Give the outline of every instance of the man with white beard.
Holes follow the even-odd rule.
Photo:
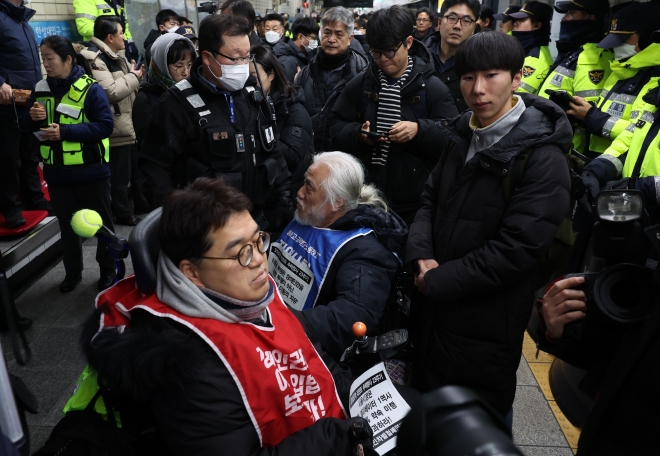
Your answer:
[[[391,212],[377,189],[364,183],[364,171],[360,162],[351,155],[341,152],[326,152],[314,156],[312,164],[306,172],[303,187],[297,192],[295,218],[284,230],[280,238],[272,245],[269,257],[269,269],[286,304],[302,312],[314,328],[325,350],[330,354],[339,355],[355,338],[350,330],[355,321],[365,322],[370,335],[379,334],[379,327],[393,283],[400,266],[399,254],[402,250],[409,229],[399,216]]]

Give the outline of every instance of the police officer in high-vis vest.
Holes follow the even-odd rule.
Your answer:
[[[91,209],[99,213],[105,226],[113,230],[110,200],[109,137],[113,130],[113,117],[108,100],[102,88],[89,76],[91,72],[84,58],[75,52],[70,41],[61,36],[49,36],[42,41],[40,48],[47,79],[38,82],[35,87],[24,127],[38,131],[40,142],[40,151],[44,166],[44,177],[49,186],[51,201],[60,222],[61,237],[63,245],[63,261],[66,275],[59,289],[64,293],[73,290],[82,278],[83,262],[81,240],[72,230],[70,222],[74,213],[82,209]],[[108,255],[105,243],[99,238],[96,257],[101,269],[98,289],[103,290],[112,284],[116,276],[116,271],[113,258]]]
[[[593,194],[597,194],[607,183],[621,179],[621,181],[608,185],[614,188],[632,188],[641,190],[645,197],[646,207],[654,223],[660,223],[660,81],[656,81],[656,86],[644,93],[639,95],[633,107],[636,113],[635,121],[616,138],[604,153],[587,165],[583,172],[583,179]],[[653,38],[656,43],[660,43],[660,30],[655,32]]]
[[[521,7],[520,5],[509,5],[504,12],[498,13],[493,16],[496,21],[501,21],[498,27],[500,32],[505,33],[511,35],[515,19],[514,19],[509,15],[519,11]]]
[[[262,229],[276,230],[291,219],[290,176],[286,162],[278,145],[276,126],[272,107],[264,98],[263,92],[253,87],[244,87],[249,75],[250,47],[248,35],[252,32],[244,19],[234,15],[211,15],[202,22],[198,34],[199,56],[194,62],[189,76],[175,85],[160,98],[154,109],[154,114],[146,131],[138,162],[146,180],[145,195],[154,207],[161,206],[164,198],[174,189],[184,187],[198,177],[218,177],[247,194],[253,202],[252,214]]]
[[[298,203],[294,219],[283,231],[279,239],[272,245],[269,257],[269,271],[278,287],[283,300],[289,307],[300,310],[313,327],[324,349],[331,354],[339,355],[356,339],[350,328],[357,321],[365,322],[370,335],[379,334],[381,322],[392,286],[400,266],[399,257],[409,230],[400,217],[389,209],[376,188],[364,183],[365,175],[361,162],[352,155],[341,152],[324,152],[314,156],[313,162],[305,174],[304,184],[297,194]]]
[[[596,46],[604,37],[604,18],[610,8],[607,0],[580,0],[579,2],[571,1],[563,1],[555,4],[555,11],[564,14],[560,26],[559,40],[557,42],[558,55],[538,95],[547,98],[551,97],[545,90],[563,90],[572,96],[580,96],[590,103],[598,100],[602,89],[611,72],[610,64],[614,57],[611,51]],[[573,124],[574,132],[573,146],[578,152],[585,153],[587,135],[584,127]]]
[[[552,7],[547,4],[536,1],[532,1],[524,4],[518,12],[509,14],[514,20],[512,35],[518,39],[524,48],[526,55],[522,72],[522,80],[518,92],[537,94],[548,73],[553,61],[548,46],[550,39],[550,23],[553,13]]]
[[[133,41],[126,15],[125,0],[73,0],[73,4],[75,15],[75,21],[78,32],[82,37],[84,41],[89,41],[92,37],[94,33],[94,23],[97,17],[102,16],[119,16],[122,20],[122,26],[126,43],[126,54],[129,60],[138,60],[139,53],[137,47]]]
[[[660,44],[651,42],[651,33],[660,26],[660,3],[633,3],[614,13],[610,25],[610,32],[598,45],[601,49],[613,49],[615,59],[611,65],[612,72],[604,85],[600,96],[593,106],[581,97],[574,97],[577,102],[571,104],[572,108],[566,112],[582,122],[589,134],[589,147],[584,154],[594,159],[604,152],[618,136],[627,129],[633,129],[641,114],[636,105],[642,103],[641,98],[652,88],[656,87],[660,74]]]

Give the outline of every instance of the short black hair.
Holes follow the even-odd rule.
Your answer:
[[[292,25],[291,30],[294,40],[297,39],[298,34],[302,33],[305,37],[311,34],[315,34],[318,36],[320,29],[319,25],[310,17],[303,17],[295,20]]]
[[[366,20],[362,19],[357,19],[355,22],[356,27],[354,28],[362,28],[366,30],[368,23]]]
[[[163,9],[158,12],[156,16],[156,21],[157,27],[164,24],[168,22],[172,19],[179,21],[179,15],[174,11],[170,9]]]
[[[231,14],[237,16],[245,18],[248,22],[248,25],[252,31],[256,20],[256,13],[251,3],[247,0],[227,0],[220,6],[219,10],[222,11],[227,8],[230,8]]]
[[[414,22],[414,18],[409,9],[398,5],[392,6],[376,11],[367,23],[367,29],[366,40],[370,47],[383,50],[394,49],[408,37],[412,34]]]
[[[193,61],[195,60],[196,56],[196,52],[193,44],[188,40],[176,39],[178,40],[173,41],[168,50],[167,55],[167,64],[170,65],[174,64],[188,57]]]
[[[224,44],[224,35],[231,36],[240,36],[242,35],[249,36],[252,30],[248,25],[248,21],[243,17],[233,15],[220,15],[214,14],[206,16],[201,22],[198,35],[198,43],[199,53],[206,51],[217,52]]]
[[[118,28],[117,26],[122,24],[123,22],[121,18],[117,16],[100,16],[95,19],[94,25],[94,31],[93,36],[98,39],[102,41],[106,39],[108,35],[114,35],[118,33]]]
[[[195,260],[202,256],[213,246],[213,242],[209,235],[213,231],[224,227],[232,215],[251,210],[251,203],[249,198],[241,192],[225,183],[223,179],[208,178],[204,177],[197,179],[185,189],[173,191],[164,201],[158,231],[161,249],[176,266],[184,259]]]
[[[425,7],[418,10],[415,15],[415,19],[417,19],[418,15],[422,13],[424,13],[428,15],[430,20],[431,20],[432,25],[434,24],[435,14],[428,8]]]
[[[441,7],[440,15],[444,16],[448,9],[454,6],[462,4],[466,5],[469,9],[473,12],[475,20],[480,18],[481,6],[478,0],[445,0]]]
[[[494,18],[494,11],[491,7],[487,6],[482,6],[480,14],[480,19],[483,21],[487,19],[489,19],[490,20],[488,28],[491,29],[495,30],[495,24],[496,20]]]
[[[454,56],[454,67],[456,74],[460,77],[464,74],[476,71],[484,71],[496,69],[509,71],[513,78],[522,68],[525,58],[525,51],[518,39],[503,33],[488,30],[472,36],[463,42]]]
[[[183,21],[184,22],[191,24],[192,24],[192,21],[188,18],[183,16],[179,16],[178,20],[179,20],[180,25],[183,25]]]
[[[284,25],[284,21],[283,17],[279,14],[275,13],[270,13],[265,16],[264,21],[264,22],[269,21],[279,21],[283,27]]]

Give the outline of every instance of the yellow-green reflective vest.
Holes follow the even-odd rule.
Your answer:
[[[564,90],[573,96],[579,96],[590,102],[597,102],[603,88],[611,73],[610,65],[614,57],[613,53],[608,50],[597,48],[597,43],[587,43],[579,49],[570,53],[566,57],[548,76],[539,91],[538,95],[545,98],[550,98],[545,89]],[[579,152],[584,153],[586,149],[588,137],[585,128],[574,125],[573,147]]]
[[[548,46],[542,46],[538,48],[538,55],[531,54],[526,57],[524,61],[522,79],[520,87],[517,91],[519,93],[526,93],[537,94],[546,77],[550,67],[553,62]]]
[[[45,107],[48,124],[55,123],[62,125],[75,125],[88,122],[84,108],[85,100],[90,87],[94,84],[96,80],[84,74],[72,84],[68,92],[59,102],[54,98],[46,80],[39,81],[35,88],[35,101]],[[51,141],[43,142],[40,146],[40,152],[45,165],[85,165],[83,158],[83,142],[63,140],[61,141]],[[103,161],[107,163],[109,159],[109,139],[105,138],[98,145],[102,154]]]
[[[63,416],[70,411],[79,411],[84,410],[93,398],[99,389],[96,371],[88,365],[83,371],[77,380],[77,384],[73,394],[63,408]],[[108,420],[106,407],[103,398],[99,396],[94,405],[94,411],[100,415],[104,420]],[[119,413],[115,411],[115,421],[118,427],[122,427]]]
[[[631,114],[632,123],[614,140],[609,148],[603,153],[602,157],[612,162],[624,178],[632,177],[633,170],[645,144],[648,143],[647,150],[640,168],[640,177],[660,176],[660,132],[652,131],[654,138],[646,138],[654,125],[654,119],[657,108],[655,104],[643,101],[646,91],[637,98],[643,103],[636,103]],[[625,165],[620,159],[625,154]],[[658,85],[654,86],[657,90]]]
[[[93,35],[94,22],[98,16],[116,16],[117,14],[123,18],[126,19],[126,15],[125,8],[117,4],[117,11],[109,4],[102,0],[73,0],[73,4],[75,16],[75,21],[78,31],[83,38],[83,41],[89,41]],[[126,20],[124,27],[124,36],[127,41],[132,42],[132,37],[130,33],[128,21]]]
[[[605,85],[596,105],[600,111],[607,113],[609,117],[599,135],[591,134],[589,148],[592,152],[603,153],[622,132],[634,122],[631,118],[634,106],[639,94],[644,95],[651,89],[657,86],[660,73],[660,44],[652,44],[624,62],[613,61],[611,65],[612,72]],[[632,82],[641,70],[654,71],[653,67],[658,67],[654,75],[650,77],[645,84],[636,84],[634,93],[623,93],[628,85],[627,81]]]

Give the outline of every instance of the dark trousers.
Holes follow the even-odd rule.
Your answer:
[[[44,202],[44,197],[37,168],[39,161],[38,150],[35,145],[31,143],[32,133],[22,133],[17,124],[15,118],[11,117],[0,116],[0,204],[5,215],[12,215],[20,211],[19,194],[22,195],[24,203],[28,207]]]
[[[76,211],[83,209],[90,209],[98,212],[107,228],[114,230],[110,205],[110,182],[108,178],[100,181],[74,186],[49,186],[51,201],[60,224],[61,237],[63,246],[63,261],[65,269],[67,275],[78,275],[83,269],[82,239],[74,233],[70,223],[73,215]],[[114,267],[114,260],[107,252],[106,243],[99,239],[96,254],[96,260],[102,269],[108,270]]]
[[[143,186],[146,179],[142,173],[138,165],[138,158],[139,152],[137,143],[131,147],[131,193],[133,200],[135,214],[149,213],[151,209],[150,205],[146,199],[143,192]]]
[[[112,209],[116,218],[127,218],[132,217],[133,213],[129,205],[128,196],[128,187],[131,177],[132,144],[124,146],[110,147],[110,156],[109,163],[111,174],[110,182],[111,188]]]

